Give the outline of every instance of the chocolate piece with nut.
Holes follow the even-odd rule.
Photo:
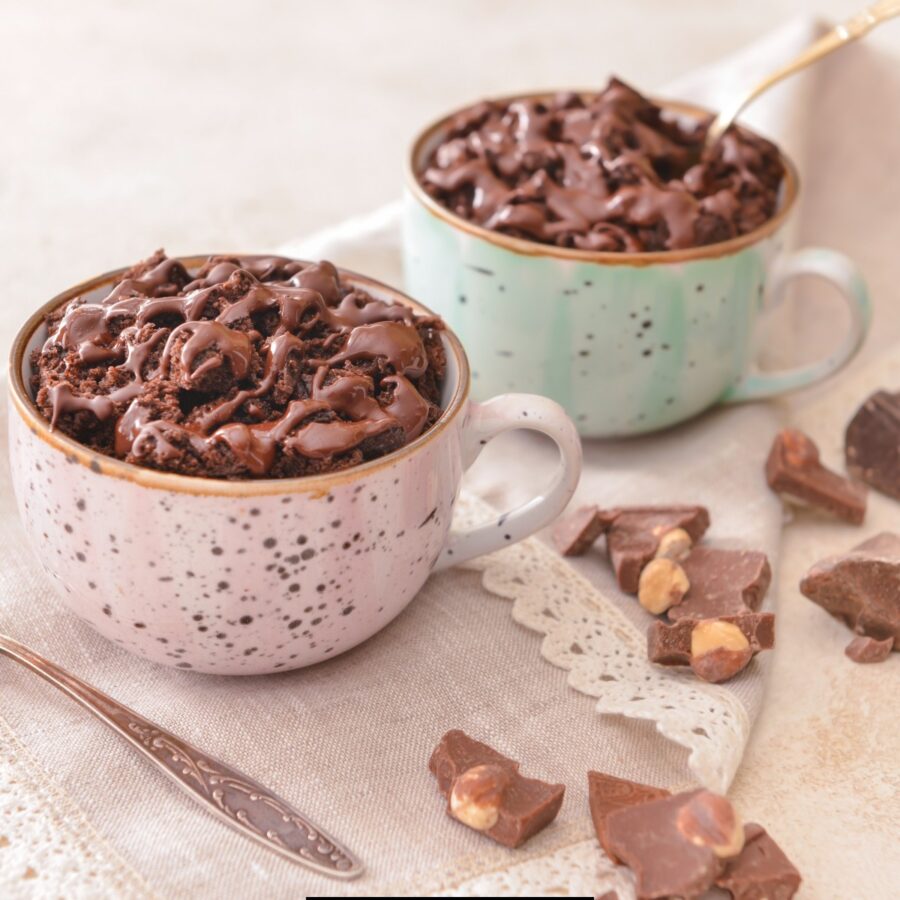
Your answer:
[[[748,823],[745,827],[744,848],[737,857],[726,862],[723,872],[716,880],[716,885],[730,892],[733,900],[790,900],[799,889],[802,880],[799,873],[777,844],[762,827],[754,823]]]
[[[866,400],[849,423],[845,435],[845,454],[848,471],[878,490],[900,500],[900,393],[891,393],[883,390],[875,393]]]
[[[641,574],[646,565],[658,555],[676,559],[700,539],[709,527],[710,520],[707,508],[700,506],[628,507],[607,511],[601,511],[601,515],[613,517],[606,538],[607,550],[620,588],[627,593],[637,593]]]
[[[723,837],[730,830],[727,823],[734,814],[723,798],[705,791],[697,791],[673,796],[666,790],[592,771],[588,773],[590,808],[598,838],[604,850],[613,862],[628,864],[637,875],[641,871],[645,876],[638,886],[638,898],[669,897],[668,889],[676,877],[683,886],[691,873],[685,871],[694,861],[701,870],[717,870],[713,883],[731,893],[733,900],[790,900],[798,889],[802,878],[780,848],[761,826],[749,822],[743,829],[743,848],[735,855],[710,864],[709,855],[695,853],[695,848],[716,843],[723,850]],[[617,846],[624,841],[630,845],[632,863],[617,854],[607,834],[607,823],[614,814],[669,798],[674,803],[650,809],[651,816],[615,825],[614,834]],[[674,818],[674,830],[681,829],[669,846],[671,853],[664,859],[658,858],[659,830],[671,832]],[[696,897],[710,887],[706,876],[697,880],[701,888],[695,893],[688,889],[676,896]],[[701,798],[686,812],[678,814],[687,800],[699,794]],[[641,840],[642,823],[647,825],[648,844],[644,846]],[[734,830],[730,836],[738,843]],[[664,877],[669,884],[659,884]]]
[[[616,510],[602,511],[595,505],[581,507],[573,513],[560,519],[554,528],[552,535],[554,544],[563,556],[576,556],[585,554],[590,548],[608,528],[617,514]]]
[[[774,630],[775,616],[771,613],[746,613],[736,616],[698,620],[684,618],[671,625],[661,621],[653,622],[648,629],[648,659],[655,664],[669,666],[690,666],[701,679],[715,683],[725,681],[742,671],[755,654],[774,647]]]
[[[767,481],[772,490],[787,499],[799,501],[832,514],[854,524],[861,524],[865,516],[867,491],[863,485],[855,483],[823,466],[821,462],[818,448],[808,436],[799,430],[785,429],[776,436],[766,463],[765,470]]]
[[[670,792],[664,789],[649,786],[611,775],[594,771],[588,771],[589,805],[592,819],[599,842],[608,856],[615,861],[607,841],[605,824],[608,816],[613,812],[665,797],[670,796]]]
[[[526,778],[519,773],[519,764],[458,730],[453,730],[444,735],[431,757],[429,768],[436,778],[440,792],[447,800],[448,815],[475,830],[483,833],[502,845],[513,848],[518,847],[553,821],[560,809],[565,791],[564,786]]]
[[[696,547],[681,563],[691,587],[682,601],[667,611],[668,618],[673,621],[685,618],[703,619],[733,616],[757,610],[761,604],[771,580],[771,568],[765,554],[757,551],[719,549],[706,547]]]
[[[885,532],[863,542],[845,554],[829,557],[814,565],[802,580],[800,586],[801,592],[835,617],[844,622],[855,632],[881,641],[891,639],[895,650],[900,642],[900,535]]]
[[[894,638],[887,638],[881,641],[868,636],[860,635],[851,640],[845,648],[845,654],[853,661],[862,664],[880,663],[889,657],[895,643]]]
[[[722,872],[724,860],[736,857],[744,846],[744,827],[729,801],[724,797],[705,790],[698,790],[650,801],[610,813],[605,822],[606,837],[612,856],[629,867],[636,877],[638,898],[697,897],[710,888]]]

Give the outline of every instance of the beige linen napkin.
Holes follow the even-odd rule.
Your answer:
[[[482,590],[477,573],[452,571],[433,578],[398,622],[366,644],[325,665],[286,675],[237,680],[201,676],[164,669],[127,655],[76,620],[53,595],[26,545],[14,509],[6,466],[0,472],[0,627],[147,715],[274,788],[354,848],[370,867],[363,880],[347,887],[311,875],[230,832],[195,807],[82,710],[10,663],[3,663],[0,740],[9,735],[0,758],[0,801],[18,791],[38,822],[53,824],[67,840],[69,870],[94,879],[95,894],[221,897],[434,892],[589,838],[584,772],[594,767],[663,786],[686,781],[685,751],[656,734],[651,724],[596,715],[593,700],[569,688],[565,672],[541,661],[537,636],[512,621],[509,603]],[[760,463],[777,422],[773,410],[759,405],[718,411],[662,436],[624,443],[588,445],[586,473],[578,497],[611,503],[682,501],[707,503],[714,518],[709,540],[763,549],[776,561],[781,509],[762,484]],[[568,784],[567,800],[557,822],[515,855],[446,820],[427,769],[428,756],[443,730],[461,727],[523,762],[527,773]],[[397,256],[393,213],[389,210],[318,239],[300,250],[397,282]],[[547,448],[535,441],[494,442],[471,476],[470,487],[503,508],[529,489],[547,459]],[[0,865],[0,891],[21,895],[55,865],[49,854],[29,864],[32,874]],[[751,719],[762,701],[764,660],[734,688]],[[584,570],[612,599],[618,596],[598,557],[584,563]],[[21,782],[22,760],[61,795],[27,789]],[[1,804],[11,832],[23,834],[15,803]],[[632,600],[620,605],[626,615],[639,617]],[[62,882],[49,879],[48,891],[58,893]],[[5,445],[6,418],[0,418],[0,440]],[[805,41],[810,29],[791,32]]]

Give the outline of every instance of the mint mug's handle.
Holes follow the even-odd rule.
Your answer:
[[[797,275],[817,275],[831,282],[838,290],[846,302],[852,321],[845,337],[838,347],[823,359],[805,366],[774,372],[749,372],[723,395],[722,401],[727,403],[770,397],[801,388],[825,379],[845,366],[857,353],[868,331],[871,313],[866,285],[859,270],[851,260],[836,251],[822,248],[807,248],[786,255],[777,259],[770,274],[771,310],[781,302],[786,284]]]
[[[559,448],[559,461],[550,485],[513,511],[499,515],[497,519],[464,532],[452,532],[434,567],[435,571],[490,553],[524,539],[552,522],[564,509],[573,495],[581,473],[582,447],[576,428],[560,405],[544,397],[526,394],[504,394],[483,403],[471,403],[461,437],[463,467],[470,467],[488,442],[506,431],[524,429],[537,431],[550,437]]]

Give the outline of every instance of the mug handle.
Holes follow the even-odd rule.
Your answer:
[[[559,448],[559,460],[551,484],[519,507],[501,515],[495,520],[466,531],[452,531],[434,567],[434,572],[495,551],[524,539],[552,522],[564,509],[573,495],[581,474],[582,448],[576,427],[559,404],[544,397],[527,394],[503,394],[483,403],[471,403],[462,434],[462,458],[464,470],[470,467],[490,440],[507,431],[523,429],[537,431],[550,437]]]
[[[860,348],[869,328],[871,312],[867,289],[859,269],[849,258],[838,252],[823,248],[807,248],[777,258],[770,275],[772,301],[769,312],[783,301],[785,285],[797,275],[817,275],[832,283],[846,302],[851,318],[850,328],[841,344],[823,359],[807,365],[775,372],[748,372],[722,396],[721,402],[730,403],[770,397],[802,388],[822,380],[838,371],[852,359]]]

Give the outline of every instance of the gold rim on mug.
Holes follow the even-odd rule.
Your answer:
[[[785,167],[783,194],[778,210],[770,219],[752,231],[725,241],[681,250],[634,252],[593,251],[561,247],[511,236],[485,228],[457,215],[440,204],[425,191],[418,178],[424,148],[431,150],[432,141],[464,107],[460,107],[430,124],[414,139],[405,164],[407,185],[415,198],[434,216],[461,230],[519,255],[548,257],[610,265],[645,266],[655,264],[693,261],[730,255],[756,243],[778,229],[792,209],[799,191],[799,176],[795,165],[779,146],[778,150]],[[654,98],[654,102],[666,111],[697,119],[713,116],[709,110],[686,102]],[[547,100],[559,91],[543,91],[531,93],[521,93],[495,98],[491,102],[506,103],[516,100]],[[575,91],[581,95],[597,94],[596,90]]]
[[[456,335],[447,327],[443,332],[457,362],[458,377],[451,399],[434,425],[420,437],[389,454],[338,472],[292,478],[231,481],[169,473],[135,465],[97,452],[58,431],[51,430],[49,423],[39,411],[23,378],[25,354],[34,334],[43,324],[47,314],[73,298],[118,281],[127,268],[120,268],[86,281],[59,294],[39,308],[20,329],[12,345],[10,356],[10,393],[14,406],[33,433],[46,443],[65,454],[68,460],[90,468],[94,472],[134,482],[145,487],[198,495],[235,496],[251,497],[291,493],[305,493],[324,498],[334,486],[356,480],[415,452],[440,435],[463,408],[469,392],[470,376],[468,360]],[[437,317],[432,311],[400,291],[367,276],[337,267],[342,278],[376,296],[402,303],[422,315]],[[190,270],[200,265],[210,256],[241,256],[245,258],[266,258],[272,254],[228,254],[218,253],[175,257]]]

